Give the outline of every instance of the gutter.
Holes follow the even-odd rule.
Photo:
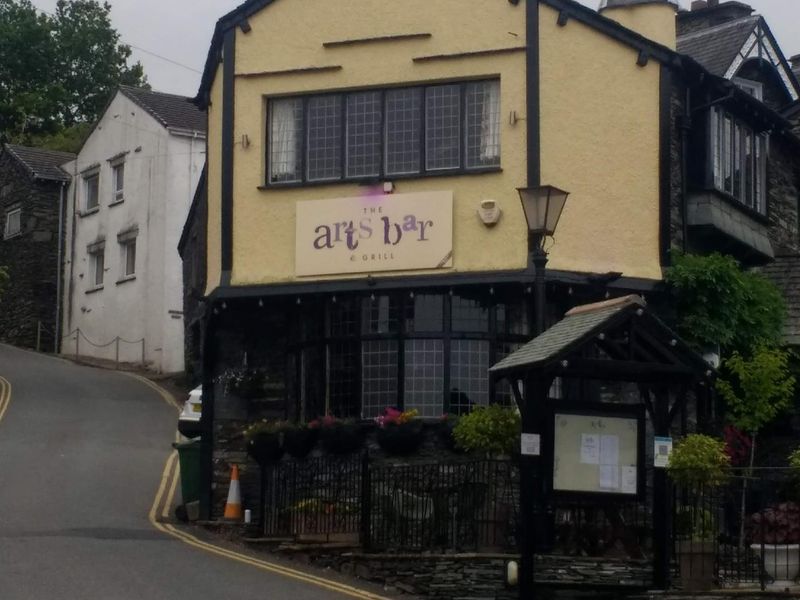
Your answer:
[[[60,187],[59,198],[58,237],[57,260],[57,279],[56,302],[56,308],[54,334],[54,353],[59,354],[61,346],[61,301],[63,281],[63,251],[64,229],[64,207],[67,182],[62,182]]]

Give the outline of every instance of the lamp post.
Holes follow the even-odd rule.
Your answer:
[[[549,185],[530,188],[518,188],[528,227],[528,248],[530,255],[529,265],[534,267],[534,308],[535,312],[534,335],[538,336],[545,331],[546,301],[546,282],[545,271],[549,256],[543,245],[547,237],[553,235],[569,193]],[[520,466],[520,496],[523,538],[521,546],[521,559],[519,573],[519,600],[533,600],[535,596],[534,576],[535,544],[537,532],[544,532],[542,498],[545,487],[537,473],[536,457],[522,455]],[[542,429],[540,414],[536,407],[542,403],[530,401],[547,393],[550,384],[538,377],[529,376],[525,385],[525,402],[521,409],[523,434],[540,433]]]

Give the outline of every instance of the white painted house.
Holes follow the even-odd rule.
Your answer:
[[[64,292],[62,352],[125,362],[145,362],[156,371],[176,372],[184,369],[184,343],[182,270],[177,245],[205,159],[206,116],[185,97],[121,86],[75,159],[62,167],[73,175],[67,203],[67,230],[63,266]]]

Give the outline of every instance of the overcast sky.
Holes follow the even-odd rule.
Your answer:
[[[218,18],[240,4],[244,0],[110,0],[113,26],[121,33],[124,42],[134,47],[134,58],[143,64],[150,83],[155,90],[194,96],[197,90],[202,69],[215,23]],[[800,52],[800,0],[750,0],[748,4],[765,17],[787,58]],[[53,12],[57,0],[33,0],[33,4],[44,11]],[[596,8],[600,0],[579,0],[582,4]],[[681,6],[688,8],[689,0],[680,0]]]

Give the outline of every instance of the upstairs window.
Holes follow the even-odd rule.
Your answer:
[[[500,89],[498,80],[472,82],[275,99],[269,100],[268,157],[269,184],[375,179],[383,177],[431,174],[500,167]]]
[[[737,77],[734,77],[732,82],[740,89],[760,101],[763,101],[763,85],[759,82]]]
[[[105,247],[104,243],[97,243],[90,246],[88,250],[89,262],[89,283],[90,289],[94,289],[102,287],[104,282],[105,262]]]
[[[124,183],[125,165],[123,161],[112,165],[112,193],[111,204],[122,202],[124,199]]]
[[[714,187],[725,194],[729,195],[748,208],[762,214],[766,214],[766,169],[767,135],[756,132],[748,125],[718,107],[711,110],[710,126],[712,165]]]
[[[21,208],[14,208],[16,209],[11,209],[6,212],[5,217],[4,238],[7,239],[20,234],[22,230],[21,225]]]
[[[84,210],[87,212],[95,210],[99,207],[99,173],[94,173],[83,176],[84,203]]]

